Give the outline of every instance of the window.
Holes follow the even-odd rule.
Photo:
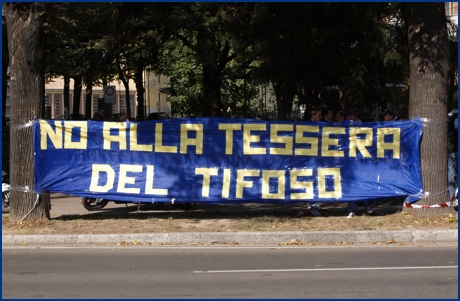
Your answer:
[[[60,108],[60,95],[55,95],[54,98],[54,114],[55,116],[59,116],[61,115]]]
[[[93,98],[93,112],[98,112],[98,95],[94,95]],[[92,114],[88,114],[88,116],[92,116]],[[88,113],[90,113],[89,111]]]
[[[86,111],[86,103],[84,100],[83,104],[82,113],[83,114],[90,117],[87,118],[92,117],[88,115]]]
[[[458,14],[458,3],[456,2],[446,2],[445,5],[446,11],[446,15],[449,16],[457,16]]]
[[[131,112],[134,112],[135,110],[134,105],[135,107],[133,100],[133,96],[130,96],[129,105],[131,109]]]

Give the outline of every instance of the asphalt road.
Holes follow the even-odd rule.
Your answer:
[[[429,299],[458,298],[458,249],[456,245],[392,246],[346,247],[342,246],[286,247],[151,247],[85,247],[71,248],[45,247],[40,248],[26,247],[2,247],[2,298],[9,298],[302,298],[394,298]]]

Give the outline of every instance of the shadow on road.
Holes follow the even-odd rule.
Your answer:
[[[82,214],[64,214],[51,219],[58,220],[75,220],[79,219],[86,220],[129,219],[135,218],[140,219],[150,219],[154,218],[159,219],[194,219],[198,220],[213,219],[238,219],[253,218],[271,216],[281,218],[291,218],[296,217],[292,212],[296,210],[306,210],[307,206],[301,203],[293,204],[227,204],[223,205],[219,204],[202,204],[198,203],[191,211],[179,210],[166,203],[162,206],[147,204],[143,204],[139,206],[136,204],[125,204],[113,205],[109,208],[105,208],[99,211],[89,212]],[[304,218],[314,218],[330,216],[345,216],[347,212],[347,203],[320,203],[324,210],[313,212],[312,216],[306,215],[301,216]],[[399,203],[395,203],[390,200],[384,200],[372,203],[376,216],[391,215],[401,211],[403,206]],[[358,202],[358,214],[364,214],[364,208],[360,207]]]

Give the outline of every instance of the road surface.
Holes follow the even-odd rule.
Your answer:
[[[145,247],[141,246],[111,247],[3,247],[2,282],[2,298],[9,298],[302,298],[403,298],[428,299],[458,298],[458,250],[456,245],[364,246],[238,247]]]

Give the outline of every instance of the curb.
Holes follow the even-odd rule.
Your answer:
[[[444,229],[442,230],[404,230],[382,231],[337,231],[303,232],[299,231],[285,232],[220,232],[160,233],[128,234],[94,234],[72,235],[64,234],[48,235],[2,235],[2,246],[27,245],[71,245],[75,246],[88,245],[186,245],[194,244],[207,245],[284,245],[314,244],[318,243],[335,244],[397,243],[458,243],[458,229]]]

